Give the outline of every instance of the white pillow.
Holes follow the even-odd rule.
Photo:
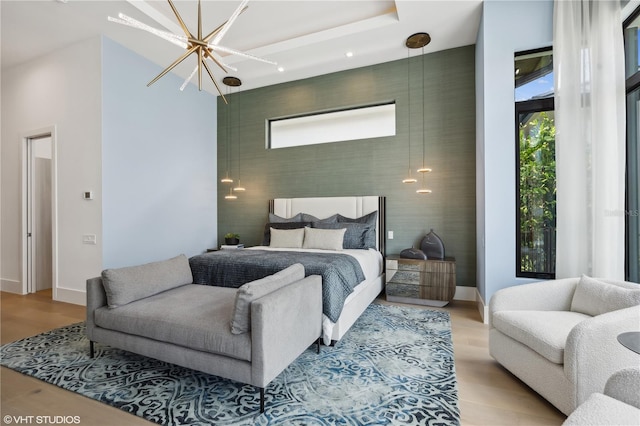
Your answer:
[[[640,305],[640,285],[637,290],[624,288],[613,284],[608,283],[583,275],[582,276],[576,287],[570,309],[574,312],[578,312],[593,316],[633,306]]]
[[[303,228],[295,229],[278,229],[271,227],[270,230],[270,247],[283,248],[302,248],[305,232]]]
[[[343,245],[344,235],[346,231],[346,228],[338,229],[322,229],[306,227],[304,229],[304,242],[301,248],[331,250],[343,250]]]

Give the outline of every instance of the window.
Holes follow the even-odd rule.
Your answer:
[[[627,95],[626,104],[627,111],[626,150],[626,206],[625,210],[626,222],[626,279],[635,282],[640,282],[640,173],[639,169],[640,159],[640,134],[639,130],[640,114],[640,46],[639,40],[640,14],[640,8],[636,10],[623,24],[625,47],[626,91]]]
[[[551,48],[515,53],[515,94],[517,159],[516,164],[517,185],[516,234],[517,243],[516,264],[516,277],[555,278],[556,197],[555,162],[555,133],[553,84],[553,65]]]
[[[317,112],[297,116],[272,119],[268,120],[268,148],[272,149],[344,141],[391,136],[396,134],[395,102],[386,104],[351,108],[337,111]]]

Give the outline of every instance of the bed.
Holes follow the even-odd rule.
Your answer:
[[[192,257],[190,261],[195,283],[220,286],[237,287],[245,283],[271,274],[293,263],[302,263],[308,275],[317,274],[323,276],[323,340],[326,345],[340,340],[366,308],[380,293],[384,287],[383,259],[385,230],[384,197],[374,196],[343,197],[277,198],[269,202],[269,218],[266,222],[263,245],[239,250],[222,250]],[[337,237],[339,232],[344,232],[344,239],[340,238],[341,247],[325,246],[320,247],[306,243],[318,235]],[[289,237],[306,233],[305,246],[292,248],[289,244],[281,244],[283,235]]]

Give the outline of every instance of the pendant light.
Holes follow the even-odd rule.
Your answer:
[[[407,38],[406,46],[408,47],[407,52],[407,99],[408,109],[407,107],[408,115],[408,125],[407,129],[408,147],[408,173],[406,178],[402,180],[402,183],[407,184],[416,183],[417,179],[413,178],[411,174],[411,111],[410,70],[410,58],[409,41]]]
[[[225,195],[225,199],[229,200],[233,200],[237,199],[237,196],[234,194],[233,193],[232,188],[229,188],[229,194]]]
[[[230,151],[231,147],[230,138],[229,121],[229,117],[230,111],[227,109],[225,113],[225,128],[226,150],[226,172],[225,177],[221,179],[221,183],[233,183],[233,179],[230,176]],[[227,95],[229,95],[229,90],[227,87]]]
[[[237,146],[238,160],[238,181],[237,185],[233,188],[233,192],[243,192],[247,189],[241,185],[241,152],[240,145],[242,139],[240,133],[241,126],[240,125],[240,112],[241,110],[239,88],[237,93],[236,92],[235,102],[237,103],[237,107],[235,107],[236,117],[236,121],[237,128],[236,132],[235,145]],[[226,77],[223,81],[224,83],[236,88],[240,87],[242,83],[240,79],[235,77]],[[233,108],[233,105],[230,106]]]
[[[422,73],[421,77],[422,85],[422,166],[416,171],[421,174],[421,187],[415,192],[419,194],[428,194],[432,192],[431,190],[426,188],[425,183],[425,175],[433,170],[425,165],[426,155],[426,122],[425,118],[426,108],[425,83],[424,48],[431,40],[429,34],[425,33],[415,33],[407,39],[407,46],[411,48],[422,48],[422,53],[421,62],[422,66],[421,69]]]

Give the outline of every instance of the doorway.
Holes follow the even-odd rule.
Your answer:
[[[55,219],[56,215],[55,206],[55,133],[53,128],[32,132],[22,138],[23,142],[23,269],[23,294],[32,293],[44,290],[50,289],[52,293],[52,298],[56,300],[56,256]]]

